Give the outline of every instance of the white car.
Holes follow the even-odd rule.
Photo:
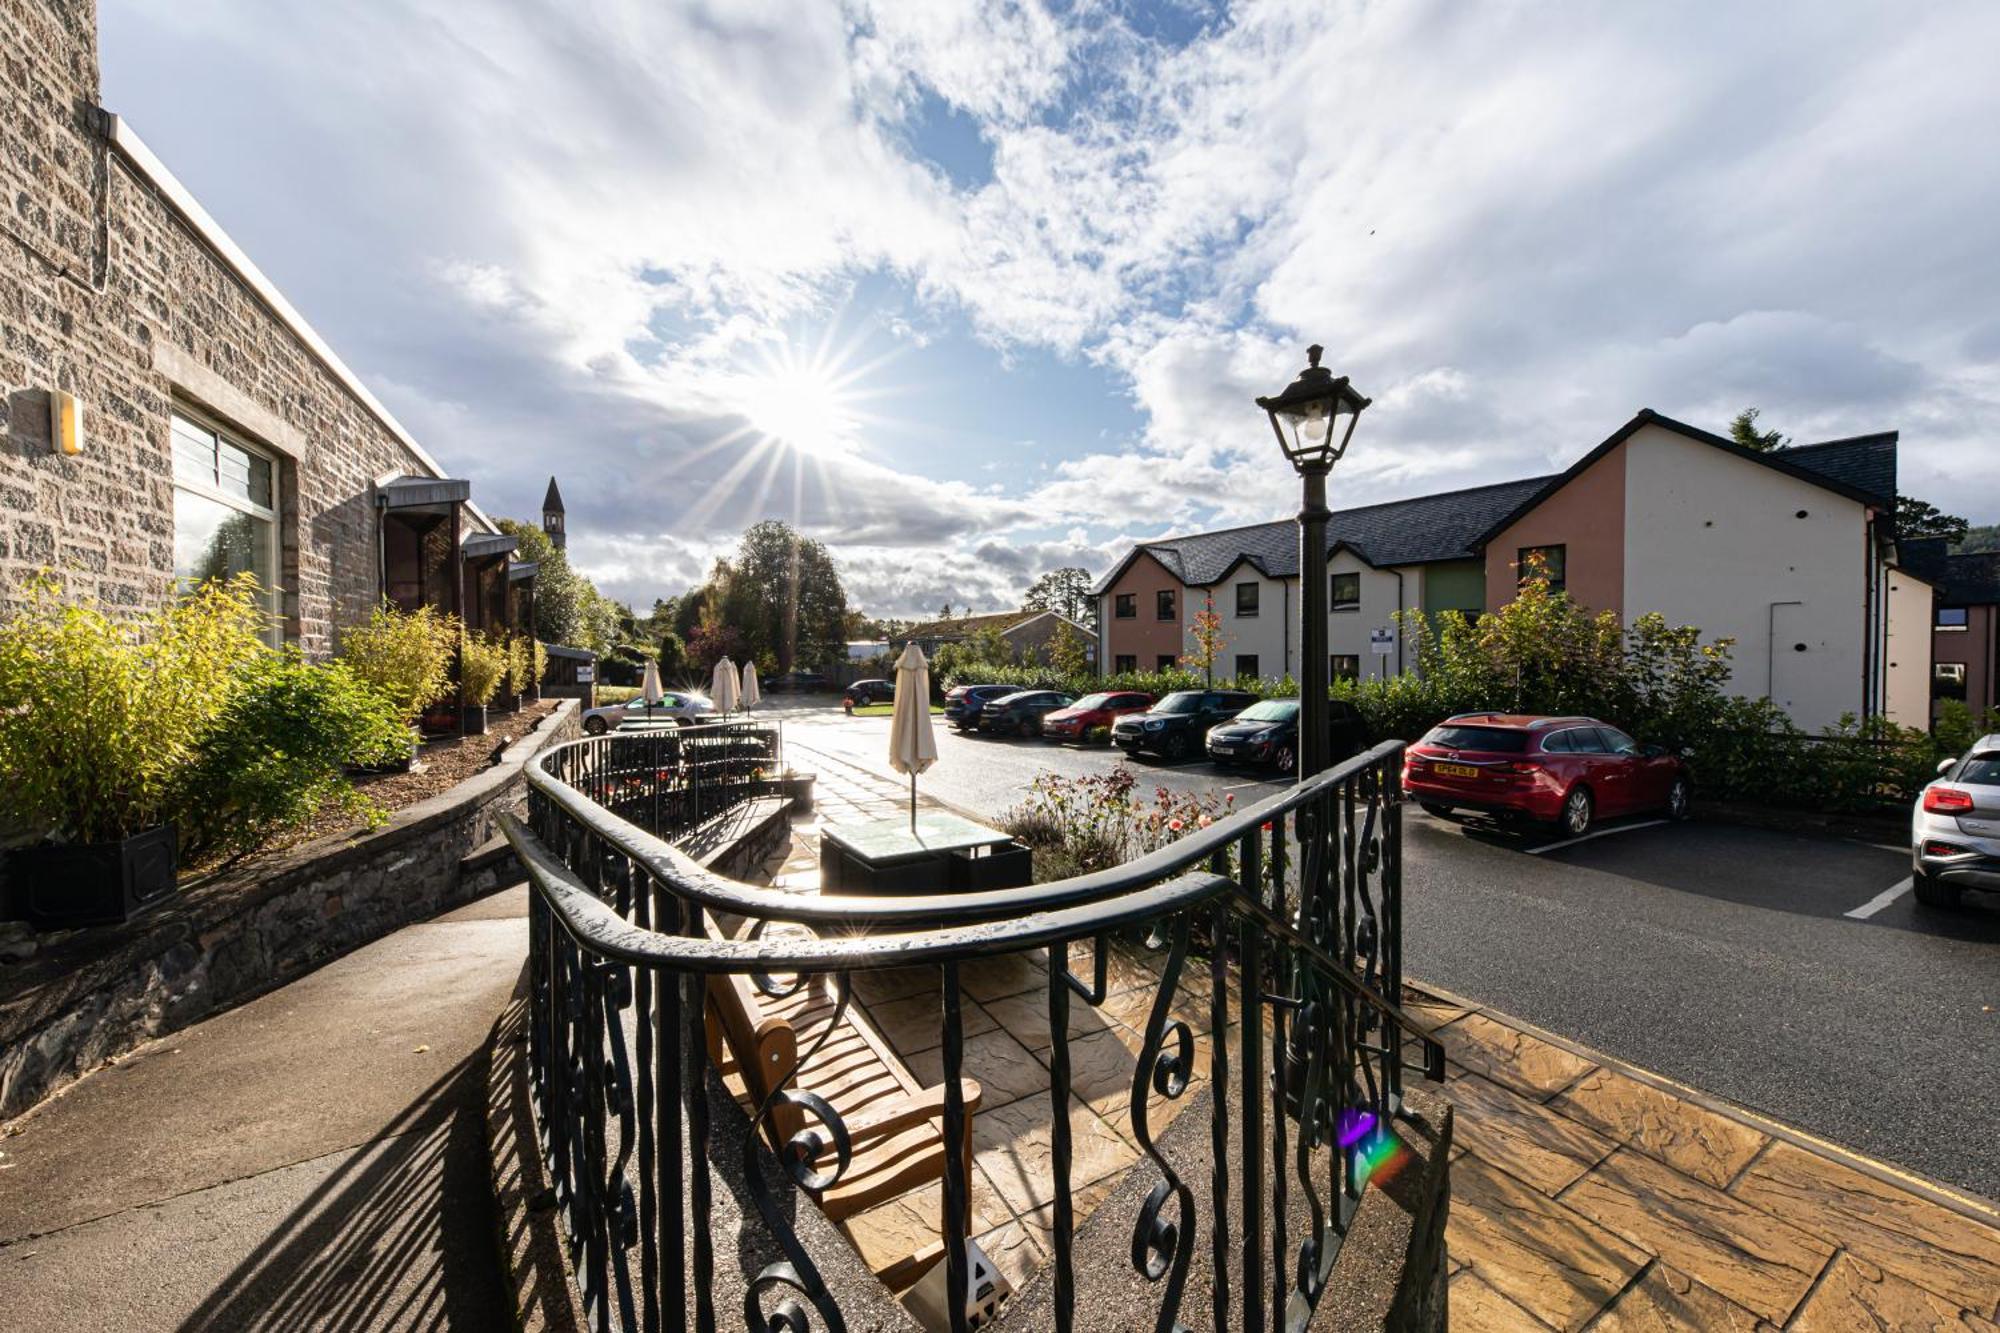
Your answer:
[[[1915,806],[1912,824],[1913,890],[1920,903],[1937,907],[1955,907],[1965,889],[2000,893],[2000,732],[1982,737],[1961,758],[1940,763],[1940,777],[1926,786]]]
[[[683,726],[720,720],[714,704],[705,696],[689,692],[672,691],[664,694],[660,703],[649,706],[640,695],[623,703],[589,709],[582,715],[582,730],[589,735],[599,735],[629,723],[668,722]]]

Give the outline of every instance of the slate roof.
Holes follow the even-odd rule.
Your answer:
[[[1773,457],[1799,466],[1871,497],[1884,507],[1893,507],[1897,491],[1897,455],[1898,433],[1891,431],[1784,449],[1776,452]]]
[[[545,496],[542,508],[544,512],[564,512],[564,507],[556,479],[552,474]]]
[[[1500,517],[1543,488],[1553,478],[1542,476],[1336,511],[1328,519],[1328,550],[1345,546],[1375,567],[1477,558],[1470,542]],[[1269,577],[1293,577],[1298,573],[1297,522],[1288,520],[1142,543],[1093,589],[1100,594],[1115,582],[1138,551],[1149,553],[1191,587],[1214,584],[1242,558]]]
[[[1040,616],[1042,611],[1021,609],[1003,612],[956,617],[913,625],[893,636],[894,642],[901,643],[914,639],[963,639],[972,637],[989,628],[1004,632],[1025,621]]]

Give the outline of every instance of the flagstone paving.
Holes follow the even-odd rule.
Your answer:
[[[2000,1209],[1840,1150],[1555,1038],[1470,1001],[1413,987],[1405,1000],[1445,1045],[1456,1123],[1449,1230],[1451,1328],[1456,1333],[1551,1328],[1618,1331],[1923,1329],[2000,1333]],[[1051,1255],[1046,960],[1022,958],[965,968],[966,1069],[987,1091],[975,1121],[974,1226],[985,1249],[1018,1285]],[[1068,1022],[1079,1224],[1139,1154],[1127,1126],[1130,1083],[1163,956],[1120,945],[1107,959],[1110,997],[1100,1008],[1073,1001]],[[807,892],[817,888],[817,822],[881,818],[906,808],[907,790],[832,760],[819,768],[819,811],[769,867],[773,883]],[[941,1077],[935,969],[907,969],[857,978],[855,994],[923,1080]],[[939,1216],[935,1186],[851,1219],[845,1229],[864,1254],[909,1254]],[[1209,974],[1192,967],[1171,1003],[1199,1037],[1200,1067],[1206,1067]],[[1088,946],[1071,950],[1070,970],[1088,980],[1094,959]],[[1150,1099],[1161,1123],[1187,1103]]]

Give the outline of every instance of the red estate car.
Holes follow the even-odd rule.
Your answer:
[[[1128,713],[1143,712],[1154,703],[1154,696],[1140,692],[1099,692],[1084,696],[1068,707],[1048,714],[1042,719],[1041,734],[1053,740],[1084,740],[1100,727],[1107,732],[1119,717]]]
[[[1569,838],[1583,835],[1597,818],[1660,809],[1676,820],[1687,816],[1692,785],[1682,760],[1654,745],[1643,748],[1617,728],[1588,717],[1554,717],[1485,713],[1453,716],[1407,749],[1403,778],[1405,792],[1431,814],[1442,816],[1461,808],[1550,822]]]

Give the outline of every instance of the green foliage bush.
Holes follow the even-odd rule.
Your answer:
[[[429,607],[406,613],[385,601],[375,606],[367,624],[343,630],[339,639],[339,659],[362,680],[375,687],[393,703],[406,721],[414,722],[427,706],[443,697],[450,684],[451,658],[462,632],[457,618]]]
[[[372,824],[385,818],[379,808],[353,788],[343,775],[347,766],[385,764],[407,753],[412,737],[395,704],[344,665],[316,666],[291,649],[262,653],[245,664],[223,714],[196,749],[193,762],[181,771],[170,792],[184,862],[249,851],[276,835],[305,825],[330,812]]]
[[[507,666],[507,651],[504,641],[477,633],[467,633],[460,646],[460,680],[466,702],[481,707],[489,704],[498,690]]]
[[[246,574],[231,583],[208,583],[187,598],[138,619],[113,619],[94,603],[66,603],[53,581],[37,580],[27,588],[25,603],[0,631],[0,773],[0,815],[7,823],[66,842],[113,842],[175,818],[178,779],[227,709],[239,675],[265,648],[254,580]]]
[[[546,647],[539,639],[530,638],[531,668],[531,686],[537,688],[546,677],[548,666],[548,655]]]
[[[534,679],[533,672],[534,654],[532,637],[525,635],[515,635],[504,641],[505,653],[505,688],[508,695],[517,696],[525,693]]]
[[[0,771],[34,778],[0,783],[0,820],[60,842],[112,842],[164,823],[176,826],[184,862],[249,849],[285,829],[300,826],[327,805],[363,817],[374,811],[342,778],[347,765],[380,763],[404,752],[412,739],[398,706],[346,667],[309,665],[294,651],[274,652],[260,640],[264,622],[255,581],[246,574],[231,582],[212,582],[146,616],[115,620],[92,602],[65,602],[52,582],[32,583],[23,606],[0,629]]]

